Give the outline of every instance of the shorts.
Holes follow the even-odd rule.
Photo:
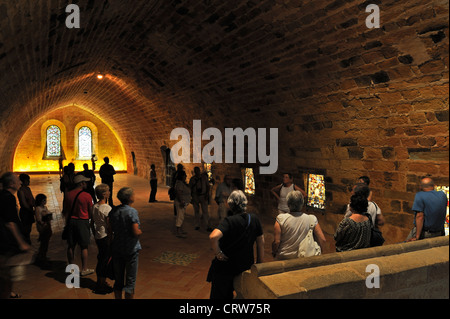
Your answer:
[[[89,220],[79,219],[74,219],[72,218],[69,223],[68,232],[68,236],[67,240],[69,247],[73,248],[78,244],[81,249],[87,249],[90,243],[90,224]]]

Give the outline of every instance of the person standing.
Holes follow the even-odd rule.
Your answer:
[[[95,163],[98,159],[96,155],[94,154],[92,154],[91,159],[92,167],[92,171],[96,172],[95,171],[96,167],[96,163]]]
[[[109,187],[105,184],[100,184],[95,189],[96,194],[99,201],[93,206],[93,231],[98,250],[96,271],[97,277],[97,285],[95,289],[95,293],[107,293],[111,292],[111,287],[106,283],[107,273],[107,265],[110,254],[110,245],[111,237],[109,223],[109,215],[112,209],[106,202],[109,197]]]
[[[177,175],[177,179],[175,184],[175,188],[176,196],[174,201],[176,208],[176,212],[177,212],[175,224],[176,228],[176,236],[180,238],[186,238],[186,233],[182,228],[184,220],[187,207],[191,201],[191,190],[189,186],[186,182],[186,174],[184,171],[180,171]]]
[[[12,292],[13,282],[18,281],[20,278],[14,276],[17,266],[13,266],[9,263],[12,257],[22,252],[30,251],[31,247],[25,240],[21,230],[22,226],[19,217],[15,195],[20,186],[20,180],[13,172],[6,172],[1,178],[2,189],[0,192],[0,275],[0,299],[11,298],[20,298],[19,294]]]
[[[207,175],[201,172],[199,167],[194,167],[194,176],[192,176],[189,182],[189,186],[191,189],[192,202],[194,209],[195,227],[196,231],[200,229],[201,219],[203,220],[208,232],[212,231],[210,224],[208,208],[209,192],[210,187]],[[200,206],[202,211],[202,215],[200,215]]]
[[[447,198],[444,192],[435,190],[435,185],[432,179],[428,177],[421,179],[421,190],[415,196],[415,197],[412,209],[415,212],[414,225],[406,240],[408,241],[412,241],[445,235],[444,228],[447,203]]]
[[[59,172],[60,178],[61,178],[63,174],[63,170],[64,166],[63,164],[64,158],[62,154],[61,154],[58,160],[59,168]]]
[[[157,176],[154,164],[151,164],[150,177],[150,184],[151,190],[150,195],[149,202],[157,202],[156,198],[158,179],[157,181]]]
[[[174,200],[174,206],[173,204],[174,210],[174,215],[176,219],[177,213],[177,209],[175,201],[176,194],[175,191],[175,185],[179,174],[183,173],[185,174],[184,166],[180,163],[176,165],[178,166],[177,167],[176,171],[174,171],[171,177],[171,182],[169,192],[169,196],[170,200]]]
[[[283,176],[283,180],[282,184],[274,187],[271,191],[273,195],[274,195],[278,202],[278,213],[289,213],[289,208],[287,204],[287,200],[286,198],[288,193],[292,191],[296,190],[301,192],[304,198],[307,198],[307,195],[304,190],[299,187],[293,183],[293,176],[289,173],[285,173]]]
[[[108,185],[110,190],[110,195],[108,200],[108,204],[112,207],[113,207],[113,195],[112,197],[113,192],[114,174],[115,176],[116,172],[114,168],[110,163],[109,165],[109,158],[105,156],[104,160],[104,164],[100,167],[99,174],[101,178],[101,182]]]
[[[367,213],[368,203],[366,195],[356,194],[351,196],[350,202],[350,206],[352,213],[349,217],[345,217],[340,223],[334,235],[336,250],[337,252],[348,251],[357,249],[370,247],[372,223],[367,216],[371,216]]]
[[[353,188],[352,195],[359,194],[366,197],[368,201],[368,205],[367,212],[372,218],[372,222],[375,227],[383,226],[385,222],[385,218],[382,214],[381,210],[377,204],[369,199],[372,193],[369,188],[367,183],[362,182],[358,182]],[[351,216],[352,212],[348,203],[344,217],[347,217]]]
[[[25,239],[27,243],[31,245],[30,233],[31,233],[33,223],[35,223],[34,208],[35,204],[35,200],[31,190],[29,186],[30,184],[30,176],[27,174],[20,174],[19,178],[21,182],[21,187],[18,189],[17,194],[19,201],[20,206],[19,215],[22,225],[23,234]]]
[[[122,299],[123,291],[125,294],[125,299],[133,299],[134,297],[138,266],[139,252],[142,248],[139,239],[142,232],[140,228],[140,222],[137,210],[130,206],[135,202],[134,190],[128,187],[124,187],[119,190],[117,197],[122,204],[114,208],[109,215],[109,219],[113,236],[112,243],[112,252],[115,281],[114,286],[114,294],[116,299]]]
[[[82,277],[93,273],[95,271],[87,268],[88,256],[88,248],[90,241],[90,229],[91,227],[90,220],[92,220],[92,210],[93,204],[91,195],[86,191],[87,183],[91,180],[80,174],[74,177],[75,189],[67,193],[64,200],[64,209],[66,221],[66,225],[68,225],[68,234],[67,243],[68,241],[67,255],[68,263],[73,265],[74,259],[75,246],[78,244],[81,250],[81,255],[82,267],[80,273]]]
[[[215,195],[215,200],[218,205],[218,211],[219,223],[222,222],[225,217],[227,217],[228,208],[227,204],[227,200],[230,194],[232,193],[233,189],[232,180],[231,176],[227,175],[224,176],[224,181],[218,185]]]
[[[256,242],[256,263],[262,263],[264,256],[264,239],[262,226],[257,216],[246,212],[247,203],[247,199],[242,191],[236,190],[231,193],[227,201],[231,212],[231,216],[226,217],[222,222],[209,236],[211,247],[215,255],[207,275],[207,281],[211,283],[210,299],[232,299],[234,290],[233,281],[236,276],[244,271],[249,269],[255,263],[254,248]]]
[[[50,239],[52,235],[51,221],[52,219],[52,213],[48,211],[47,205],[47,199],[46,195],[42,194],[37,194],[35,204],[36,205],[35,212],[36,223],[36,227],[39,233],[38,241],[40,242],[40,245],[36,259],[36,264],[43,266],[49,266],[47,255],[49,244]]]
[[[83,164],[84,171],[81,172],[81,174],[85,177],[89,178],[90,180],[91,181],[87,182],[87,187],[86,191],[90,194],[93,200],[94,204],[98,201],[97,200],[94,188],[96,178],[95,174],[93,170],[89,170],[88,164],[86,163]]]
[[[304,204],[304,198],[300,191],[292,191],[287,196],[287,202],[290,212],[278,215],[274,226],[274,241],[272,245],[272,254],[275,259],[280,260],[291,259],[298,258],[298,253],[300,244],[307,235],[311,224],[313,225],[313,233],[316,241],[323,252],[326,240],[319,224],[316,216],[306,214],[301,211]]]

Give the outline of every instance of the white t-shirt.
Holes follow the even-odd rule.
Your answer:
[[[289,212],[289,208],[287,204],[287,200],[286,198],[289,193],[295,189],[294,184],[290,185],[292,186],[286,187],[282,186],[280,190],[278,205],[278,210],[281,211],[288,213]]]
[[[282,213],[278,215],[276,220],[279,224],[281,228],[281,236],[280,243],[277,254],[277,259],[288,259],[297,258],[298,254],[298,250],[301,242],[306,236],[309,230],[311,221],[312,219],[314,227],[318,224],[317,216],[305,214],[301,212]]]
[[[95,229],[95,231],[94,235],[95,239],[101,239],[107,236],[106,227],[107,229],[107,224],[106,220],[109,214],[112,209],[108,204],[102,204],[96,203],[93,207],[93,217]]]
[[[47,206],[41,207],[43,206],[37,206],[35,210],[37,219],[37,221],[41,221],[44,216],[51,215],[52,213],[48,211]],[[42,225],[38,222],[36,224],[38,232],[41,232],[43,229],[44,225]],[[49,223],[50,225],[50,222],[46,222]]]
[[[368,201],[368,206],[367,213],[368,213],[371,215],[373,224],[374,226],[376,221],[376,216],[381,214],[381,210],[374,202],[370,201]],[[348,203],[347,208],[344,217],[349,217],[353,214],[352,213],[350,209],[350,205]]]

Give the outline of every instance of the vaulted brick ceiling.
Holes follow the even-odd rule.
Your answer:
[[[425,147],[448,151],[448,23],[448,0],[385,1],[325,0],[301,1],[258,0],[132,1],[75,1],[81,10],[81,29],[68,29],[65,25],[67,1],[19,1],[1,0],[0,5],[0,117],[0,170],[10,169],[13,151],[25,130],[40,116],[59,106],[76,104],[85,108],[110,124],[118,133],[127,149],[136,153],[138,161],[145,161],[149,154],[158,154],[160,145],[169,144],[169,131],[178,126],[190,128],[193,119],[201,119],[204,127],[278,127],[280,137],[280,168],[294,169],[299,166],[339,170],[367,170],[385,172],[387,168],[374,166],[373,159],[391,162],[408,159],[408,149]],[[367,29],[365,6],[377,2],[381,11],[381,29]],[[448,162],[436,168],[438,175],[448,173]],[[402,174],[402,188],[406,185],[407,167]],[[107,75],[100,81],[94,76],[98,73]]]

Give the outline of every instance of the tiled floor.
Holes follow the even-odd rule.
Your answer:
[[[141,222],[141,228],[143,232],[140,239],[142,247],[139,258],[139,266],[135,294],[135,298],[152,299],[203,299],[209,297],[210,284],[206,280],[207,273],[213,254],[209,246],[208,233],[204,230],[194,231],[192,204],[188,207],[185,228],[189,236],[185,239],[174,237],[174,226],[173,203],[169,201],[166,188],[160,187],[157,194],[158,203],[148,203],[150,187],[148,181],[142,178],[126,174],[118,174],[114,186],[115,194],[121,187],[130,186],[135,190],[136,200],[134,207],[138,210]],[[61,232],[63,225],[60,213],[62,205],[62,195],[59,190],[59,179],[57,175],[31,175],[31,188],[34,196],[41,192],[48,196],[48,209],[54,213],[53,230],[48,256],[52,262],[51,269],[42,269],[34,265],[26,266],[26,279],[14,284],[14,290],[20,293],[24,299],[44,299],[48,298],[63,299],[112,299],[114,294],[100,295],[93,292],[96,281],[95,273],[80,280],[81,287],[69,289],[65,284],[66,279],[69,274],[65,273],[66,261],[66,243],[61,240]],[[266,252],[265,261],[271,261],[270,249],[273,238],[273,220],[262,220],[265,234],[266,246]],[[89,249],[89,268],[95,269],[97,249],[92,237]],[[210,213],[213,219],[213,225],[217,225],[217,206],[214,202],[210,207]],[[38,246],[36,229],[33,225],[32,238],[33,247],[36,251]],[[79,248],[76,252],[76,263],[80,264]],[[181,254],[178,256],[168,256],[169,252]]]

